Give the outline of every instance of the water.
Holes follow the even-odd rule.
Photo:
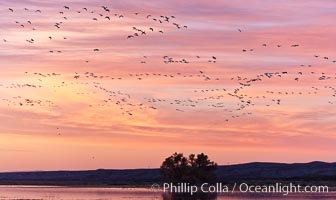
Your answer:
[[[148,189],[120,188],[78,188],[56,187],[44,187],[12,186],[0,186],[0,200],[113,200],[127,200],[132,199],[155,200],[164,200],[187,199],[191,198],[173,198],[167,194],[163,194],[160,192],[154,192]],[[300,194],[290,194],[289,196],[275,195],[267,195],[269,194],[259,195],[233,194],[218,194],[217,196],[192,198],[190,199],[215,199],[219,200],[230,199],[239,200],[270,199],[274,200],[285,199],[289,200],[292,199],[300,200],[323,199],[336,199],[336,193],[326,193],[322,194],[308,194],[304,195]]]

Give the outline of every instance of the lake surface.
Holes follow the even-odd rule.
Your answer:
[[[141,199],[146,200],[173,200],[172,198],[161,192],[157,192],[146,189],[122,188],[79,188],[57,187],[45,187],[13,186],[0,186],[0,200],[113,200]],[[308,194],[304,195],[300,194],[291,194],[287,196],[277,195],[270,195],[266,194],[260,195],[254,195],[240,194],[218,194],[217,197],[209,198],[210,199],[224,200],[225,199],[245,200],[254,199],[271,199],[275,200],[280,199],[296,199],[300,200],[323,199],[336,199],[336,193],[312,194]]]

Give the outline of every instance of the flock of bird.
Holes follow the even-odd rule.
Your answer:
[[[160,108],[167,107],[178,113],[193,110],[212,109],[221,111],[226,122],[239,117],[255,114],[252,107],[261,106],[280,106],[286,103],[286,96],[309,96],[328,95],[328,104],[336,106],[336,74],[315,71],[313,64],[304,63],[290,70],[264,72],[251,77],[240,75],[229,77],[220,74],[212,75],[200,67],[195,67],[190,73],[182,72],[171,73],[156,71],[149,71],[145,73],[113,74],[101,74],[91,71],[75,72],[71,74],[62,74],[57,72],[45,73],[26,71],[23,75],[33,82],[30,83],[14,83],[8,84],[0,83],[0,91],[3,89],[19,91],[27,88],[37,90],[51,87],[53,91],[74,86],[81,86],[87,90],[75,91],[75,95],[101,98],[98,103],[88,102],[88,107],[105,107],[118,108],[120,113],[129,117],[135,116],[145,110],[156,110],[160,112]],[[174,28],[178,30],[188,30],[189,26],[178,23],[175,16],[169,15],[154,16],[150,14],[135,13],[131,16],[119,13],[112,13],[112,9],[106,6],[102,6],[96,10],[90,10],[86,7],[77,9],[64,5],[58,14],[60,20],[56,19],[52,26],[56,31],[60,29],[70,20],[70,12],[80,15],[84,13],[90,14],[87,20],[92,22],[118,20],[128,17],[142,18],[156,25],[145,27],[130,26],[131,34],[125,36],[125,40],[132,39],[156,33],[163,34]],[[174,97],[165,98],[152,96],[143,97],[130,89],[121,89],[124,87],[115,87],[118,89],[110,89],[109,85],[121,86],[131,81],[137,81],[148,82],[163,81],[169,84],[182,84],[195,81],[203,83],[199,88],[185,89]],[[209,65],[219,64],[223,62],[218,56],[198,55],[182,58],[166,55],[162,55],[163,64],[195,65],[200,62]],[[32,107],[36,106],[57,108],[57,104],[51,100],[46,100],[26,98],[19,95],[7,98],[2,96],[1,99],[4,105],[20,107]],[[273,80],[278,80],[305,88],[299,91],[294,87],[278,91],[268,87],[261,93],[257,95],[250,94],[250,88],[258,88],[261,84],[266,85]],[[257,47],[242,49],[243,53],[256,52],[261,48],[293,48],[300,49],[301,44],[294,44],[287,46],[279,44],[274,47],[264,42]],[[21,29],[38,30],[38,26],[32,20],[12,22]],[[336,59],[322,55],[316,54],[311,56],[325,63],[336,64]],[[31,45],[39,45],[37,39],[28,36],[25,41]],[[43,10],[23,8],[23,12],[31,12],[37,14],[42,14]],[[306,87],[303,82],[307,79],[317,82],[316,86]],[[149,60],[148,56],[144,56],[139,62],[145,65]],[[14,8],[8,8],[8,14],[22,11]],[[3,35],[3,42],[9,46],[12,42]],[[58,37],[51,34],[46,36],[49,41],[53,40]],[[50,49],[48,53],[62,53],[61,50]],[[91,50],[96,53],[102,50],[98,47]],[[62,36],[61,40],[69,40],[69,37]],[[309,71],[299,67],[308,67]],[[239,34],[245,31],[238,29]],[[86,63],[90,61],[85,58]]]
[[[112,13],[110,8],[106,6],[101,6],[100,10],[93,10],[91,11],[87,8],[77,9],[76,13],[81,14],[88,13],[86,14],[91,14],[91,20],[96,21],[102,20],[106,20],[110,21],[114,18],[121,20],[126,16],[124,14]],[[175,27],[178,29],[187,29],[189,26],[179,24],[179,23],[172,21],[177,18],[174,16],[162,16],[155,17],[150,14],[143,17],[146,19],[151,20],[158,23],[162,25],[170,25]],[[161,29],[156,31],[156,27],[147,27],[143,30],[136,27],[132,27],[133,31],[136,31],[132,34],[127,36],[127,40],[128,39],[140,36],[148,35],[149,32],[157,32],[163,35],[164,31]],[[57,29],[61,29],[64,24],[71,18],[67,16],[71,11],[73,9],[69,6],[63,6],[63,10],[58,12],[62,21],[55,22],[53,26]],[[28,28],[34,31],[38,30],[37,29],[32,21],[29,20],[24,22],[15,21],[15,24],[22,28]],[[43,12],[40,10],[32,10],[27,8],[23,8],[25,12],[31,12],[39,14]],[[33,37],[25,40],[27,42],[33,44],[37,41]],[[22,11],[11,8],[7,8],[11,13],[20,12]],[[140,13],[134,13],[135,16],[140,16]],[[52,36],[47,36],[51,41],[53,38]],[[10,41],[4,38],[3,41],[7,42]],[[99,51],[98,48],[93,51]],[[52,53],[55,51],[51,50],[49,51]],[[56,52],[61,53],[61,50]],[[65,36],[64,39],[68,39]]]

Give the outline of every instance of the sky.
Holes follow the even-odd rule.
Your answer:
[[[101,1],[31,0],[0,1],[0,171],[71,170],[109,168],[114,169],[137,168],[158,168],[165,158],[178,151],[186,154],[203,152],[220,165],[254,162],[284,162],[289,163],[318,161],[335,162],[334,150],[336,145],[336,57],[335,53],[336,35],[336,2],[331,0],[311,1],[269,0],[232,1],[222,0],[207,1],[203,0],[188,1],[120,0]]]

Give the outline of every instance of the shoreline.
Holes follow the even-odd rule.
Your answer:
[[[152,189],[151,188],[153,184],[147,183],[149,184],[22,184],[18,183],[16,184],[0,184],[0,188],[13,188],[17,187],[24,188],[77,188],[129,188]],[[332,191],[336,192],[336,181],[309,181],[305,181],[307,182],[291,180],[293,181],[277,180],[264,180],[266,181],[260,180],[253,181],[249,180],[244,181],[238,181],[234,183],[217,182],[234,189],[237,183],[237,185],[244,183],[251,185],[267,186],[271,186],[277,183],[284,185],[292,184],[304,186],[327,186],[331,192]],[[161,186],[164,184],[161,182],[157,185]]]

